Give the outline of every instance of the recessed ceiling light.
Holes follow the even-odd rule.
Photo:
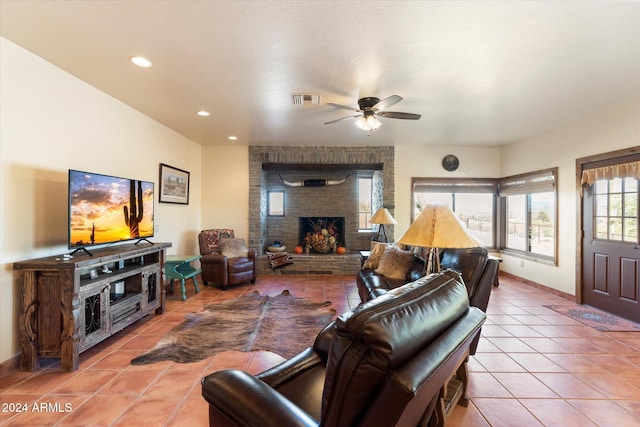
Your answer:
[[[229,136],[228,139],[234,141],[238,139],[238,137],[234,136]]]
[[[145,58],[143,57],[137,56],[131,58],[131,61],[135,64],[141,67],[147,68],[152,66],[152,62]]]
[[[205,117],[210,116],[210,113],[204,110],[201,110],[197,112],[197,115]]]

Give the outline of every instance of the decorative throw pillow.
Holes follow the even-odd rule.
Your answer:
[[[269,264],[272,269],[275,269],[289,264],[293,264],[293,260],[292,256],[285,252],[286,253],[282,253],[270,254],[268,256]]]
[[[362,268],[373,269],[378,268],[380,260],[383,254],[390,245],[382,242],[378,242],[372,241],[371,244],[370,254],[368,258],[364,263]]]
[[[410,251],[405,251],[400,249],[396,246],[392,246],[383,253],[379,263],[379,265],[375,272],[389,278],[396,279],[406,279],[406,277],[413,265],[414,261],[413,253]]]
[[[201,253],[220,254],[219,240],[226,238],[234,238],[234,229],[206,229],[201,231],[200,236],[200,241]]]
[[[229,258],[247,257],[248,251],[244,239],[234,238],[228,238],[219,240],[219,246],[221,254]]]

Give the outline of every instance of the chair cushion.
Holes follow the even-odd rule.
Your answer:
[[[234,238],[224,238],[220,240],[218,245],[220,250],[221,254],[229,258],[247,257],[248,250],[246,245],[244,239]]]
[[[241,257],[237,258],[228,258],[228,270],[229,274],[232,274],[241,272],[252,271],[254,267],[254,262],[246,257]]]
[[[380,260],[379,265],[375,272],[389,278],[396,279],[406,279],[407,275],[414,264],[414,258],[412,252],[402,250],[396,246],[392,246],[384,252]]]

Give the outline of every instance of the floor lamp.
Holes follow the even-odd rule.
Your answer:
[[[375,240],[379,242],[388,242],[386,232],[384,226],[387,225],[397,224],[397,222],[392,216],[386,208],[379,208],[372,217],[370,222],[373,224],[379,224],[378,233]],[[381,235],[383,236],[384,240],[381,240]]]
[[[429,248],[429,255],[427,260],[425,260],[425,271],[430,273],[440,271],[439,248],[465,248],[482,246],[482,243],[476,238],[470,234],[464,225],[451,209],[447,205],[429,204],[425,207],[403,236],[399,239],[399,243],[411,246]]]

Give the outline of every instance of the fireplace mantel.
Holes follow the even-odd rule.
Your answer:
[[[262,163],[262,170],[267,171],[319,171],[334,172],[360,170],[369,170],[373,171],[378,170],[383,170],[383,163],[375,163],[367,164],[369,163],[333,164],[299,163],[294,164],[286,163]]]

